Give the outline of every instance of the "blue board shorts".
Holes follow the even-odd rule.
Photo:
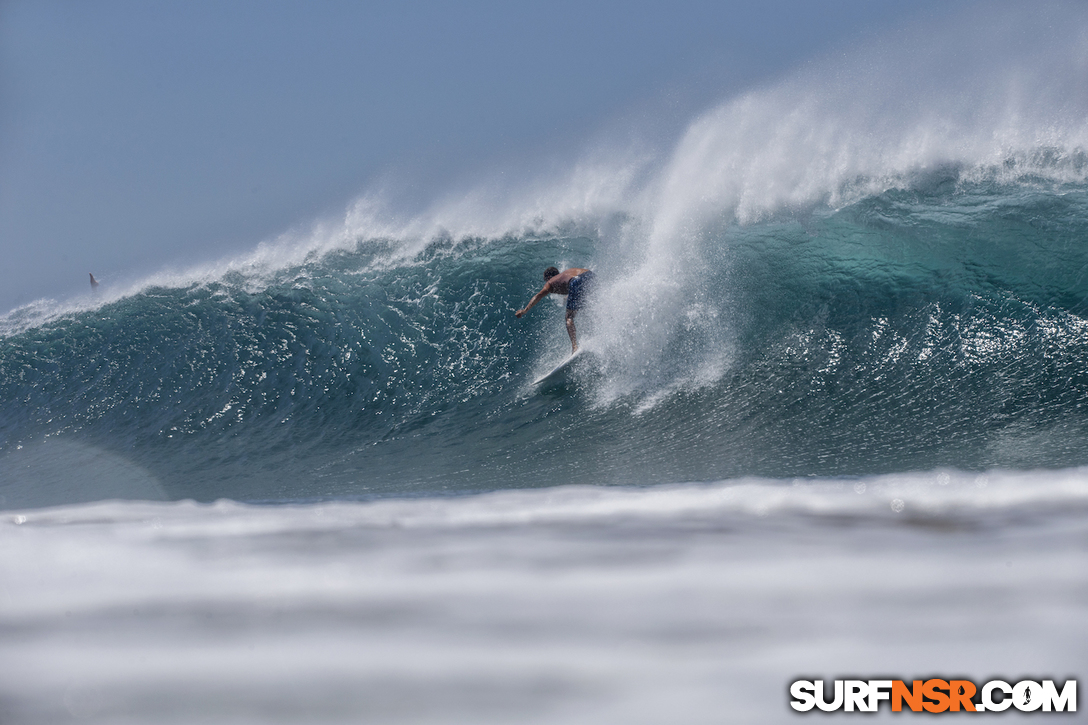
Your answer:
[[[580,275],[571,279],[568,285],[568,292],[566,304],[566,309],[571,311],[580,309],[585,304],[586,300],[594,285],[595,276],[592,271],[586,271]]]

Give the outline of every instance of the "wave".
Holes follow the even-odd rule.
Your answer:
[[[873,45],[729,100],[697,118],[667,155],[628,150],[590,155],[566,174],[517,186],[493,185],[438,201],[424,213],[402,215],[378,192],[356,202],[341,221],[271,240],[246,256],[114,287],[98,297],[57,303],[45,301],[11,312],[0,323],[0,464],[21,491],[61,475],[47,461],[62,459],[81,471],[58,496],[107,490],[105,478],[123,479],[153,498],[247,499],[428,494],[562,483],[669,483],[742,477],[868,475],[945,466],[965,470],[1084,466],[1086,314],[1088,254],[1088,93],[1080,86],[1088,60],[1083,7],[1052,5],[1042,19],[1015,9]],[[551,264],[594,267],[602,281],[594,309],[579,317],[579,332],[600,363],[558,391],[536,392],[527,382],[561,358],[566,343],[559,310],[544,304],[520,322],[511,315],[540,286],[540,269]],[[1023,43],[1051,27],[1045,52]]]
[[[10,467],[41,441],[76,439],[151,471],[169,496],[259,498],[430,493],[561,482],[648,483],[760,476],[857,475],[948,466],[967,469],[1084,465],[1086,382],[1081,363],[1088,351],[1084,236],[1088,229],[1088,186],[958,185],[952,189],[892,191],[831,212],[704,231],[700,283],[678,286],[670,300],[648,298],[632,317],[611,314],[619,273],[606,263],[609,241],[597,235],[436,241],[403,263],[390,263],[390,242],[374,241],[302,262],[259,290],[242,273],[179,288],[158,287],[2,339],[0,393],[6,401],[0,436]],[[543,304],[521,321],[511,315],[539,285],[540,261],[595,260],[604,283],[598,306],[578,318],[584,343],[598,352],[599,365],[560,390],[537,392],[528,382],[565,353],[561,309]]]

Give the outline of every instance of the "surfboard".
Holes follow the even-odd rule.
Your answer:
[[[534,380],[533,384],[536,385],[547,383],[561,382],[575,361],[583,355],[585,348],[580,348],[567,358],[548,373]]]

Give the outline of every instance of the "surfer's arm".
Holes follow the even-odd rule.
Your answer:
[[[550,293],[550,283],[544,286],[542,290],[535,295],[524,308],[515,312],[515,316],[519,318],[523,316],[526,312],[538,303],[542,299]]]

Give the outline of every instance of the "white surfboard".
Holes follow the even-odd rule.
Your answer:
[[[585,348],[580,348],[549,372],[533,381],[533,385],[538,385],[544,383],[561,381],[572,364],[583,355]]]

